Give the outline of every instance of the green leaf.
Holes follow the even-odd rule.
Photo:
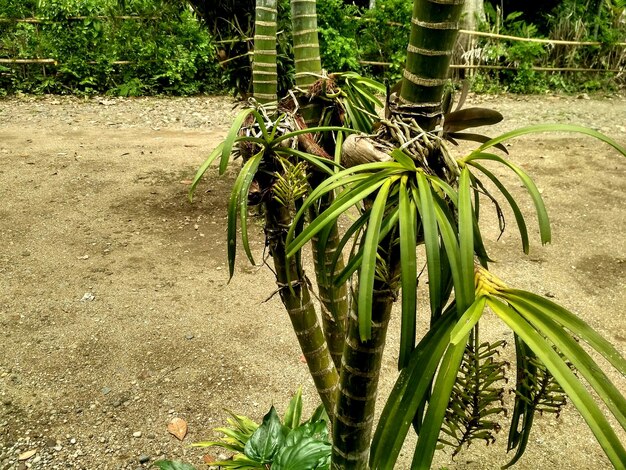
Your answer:
[[[473,161],[468,163],[475,167],[488,177],[501,192],[508,202],[512,210],[520,233],[522,244],[522,249],[525,254],[529,254],[529,239],[528,232],[524,217],[518,205],[513,197],[503,184],[499,180],[496,176],[483,166],[476,162]]]
[[[224,144],[220,143],[211,153],[197,171],[195,175],[189,190],[188,195],[190,201],[192,201],[195,190],[201,179],[210,165],[214,162],[217,157],[221,154]]]
[[[438,438],[453,387],[458,373],[469,336],[469,331],[463,339],[454,344],[450,344],[441,362],[431,397],[421,429],[411,467],[415,469],[430,469]],[[475,316],[474,311],[484,308],[483,299],[477,299],[469,308],[471,318]]]
[[[401,372],[388,398],[380,417],[372,442],[370,457],[370,466],[372,470],[392,470],[401,450],[409,428],[420,404],[423,400],[430,388],[430,384],[449,342],[450,333],[457,317],[455,304],[452,303],[421,340],[411,355],[407,366]]]
[[[327,442],[321,441],[312,437],[303,437],[292,445],[283,447],[277,456],[272,466],[272,470],[328,470],[330,467],[330,462],[332,446]]]
[[[576,341],[573,337],[564,331],[557,322],[551,319],[541,311],[522,301],[509,300],[510,305],[538,330],[542,332],[589,383],[613,414],[622,427],[626,430],[626,400],[589,355]]]
[[[417,272],[416,249],[417,212],[415,202],[410,199],[409,190],[407,186],[408,176],[404,175],[400,180],[399,201],[399,222],[400,242],[401,270],[402,302],[402,318],[400,334],[400,348],[398,364],[399,371],[406,365],[415,345],[417,304]]]
[[[273,405],[270,410],[265,416],[261,425],[252,435],[246,444],[244,451],[246,456],[255,461],[262,463],[271,463],[274,457],[283,445],[285,440],[285,433],[282,425]]]
[[[157,467],[161,470],[197,470],[194,466],[177,461],[163,460],[157,461],[152,464]]]
[[[275,150],[276,154],[285,154],[292,155],[306,161],[313,166],[327,174],[332,175],[336,172],[327,165],[329,165],[341,169],[341,165],[337,164],[332,160],[324,158],[294,149],[288,148],[276,148]]]
[[[248,161],[252,161],[251,165],[247,168],[247,164],[242,168],[242,172],[246,170],[239,194],[239,209],[241,228],[241,233],[242,243],[245,252],[250,262],[254,265],[256,264],[253,258],[249,244],[248,230],[247,226],[248,206],[248,197],[249,189],[263,157],[263,152],[260,152]]]
[[[312,134],[319,133],[336,131],[337,132],[339,131],[347,133],[357,133],[357,130],[339,126],[320,126],[318,127],[311,127],[291,132],[284,134],[279,137],[272,140],[271,145],[272,147],[276,147],[281,141],[287,140],[302,134]]]
[[[431,317],[436,318],[441,312],[443,305],[441,294],[441,265],[439,241],[439,237],[436,220],[435,205],[433,199],[431,186],[423,172],[417,172],[418,189],[412,188],[413,198],[416,202],[422,222],[424,235],[427,264],[431,313]]]
[[[453,345],[457,345],[466,339],[472,329],[478,322],[483,315],[486,299],[483,295],[482,297],[477,298],[472,307],[469,308],[462,316],[451,332],[450,337],[450,343]]]
[[[458,194],[459,241],[460,253],[460,260],[462,280],[466,297],[466,302],[469,304],[474,302],[474,215],[471,200],[472,196],[470,188],[470,174],[468,169],[464,168],[461,173]]]
[[[333,222],[344,212],[374,192],[383,185],[389,174],[384,172],[380,172],[370,176],[366,180],[362,181],[357,185],[339,195],[328,209],[327,209],[308,225],[304,231],[292,240],[294,227],[293,224],[288,234],[287,257],[293,256],[306,243],[329,223]],[[294,222],[305,214],[305,210],[312,202],[313,194],[306,199],[305,203],[296,216]],[[344,172],[339,172],[333,178]]]
[[[371,338],[372,304],[374,283],[377,259],[379,236],[388,196],[391,185],[394,181],[393,177],[385,180],[380,189],[372,206],[363,244],[363,258],[359,278],[358,301],[358,308],[359,332],[361,341],[365,341]]]
[[[489,160],[496,161],[503,164],[508,167],[517,174],[529,193],[532,199],[536,209],[539,223],[542,245],[551,242],[551,230],[548,215],[542,198],[536,186],[532,180],[523,170],[512,163],[496,155],[487,153],[472,153],[468,158],[468,163],[474,160]]]
[[[302,410],[302,387],[299,387],[295,395],[291,399],[287,408],[285,412],[284,419],[284,425],[291,429],[294,429],[300,425],[300,421]]]
[[[247,181],[248,187],[258,166],[263,153],[259,153],[245,163],[240,172],[233,186],[230,197],[228,207],[227,234],[227,241],[228,245],[227,250],[228,255],[229,273],[230,278],[233,278],[236,253],[237,236],[237,215],[242,189]],[[246,193],[244,197],[247,197],[247,191]]]
[[[394,149],[391,154],[391,158],[392,157],[405,168],[410,171],[418,171],[414,160],[407,155],[400,149]]]
[[[252,108],[248,108],[241,111],[234,119],[226,138],[223,143],[219,169],[219,174],[222,175],[225,173],[232,152],[233,146],[239,134],[242,125],[248,116],[249,114],[257,112]]]
[[[626,360],[615,347],[611,344],[581,319],[574,314],[563,307],[553,302],[538,295],[525,291],[513,289],[508,289],[503,292],[506,300],[521,300],[542,311],[544,314],[564,327],[567,328],[586,342],[597,351],[619,371],[624,376],[626,376]]]
[[[511,328],[515,331],[543,363],[561,386],[587,423],[609,459],[616,468],[626,468],[626,451],[621,444],[619,439],[590,394],[564,361],[554,350],[544,337],[540,334],[512,308],[498,300],[490,298],[487,303],[493,311]]]
[[[506,141],[529,133],[552,132],[571,132],[585,134],[598,139],[614,148],[623,155],[626,156],[626,149],[610,138],[592,129],[577,125],[563,124],[542,124],[524,127],[503,134],[486,142],[473,152],[470,156],[480,153],[489,148]]]

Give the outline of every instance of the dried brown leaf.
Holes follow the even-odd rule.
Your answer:
[[[168,432],[174,436],[181,441],[185,438],[188,429],[186,421],[180,418],[173,418],[170,422],[167,427]]]

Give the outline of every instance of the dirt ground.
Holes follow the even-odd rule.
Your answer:
[[[234,112],[231,99],[216,97],[177,99],[44,98],[20,97],[0,101],[0,470],[19,468],[48,469],[143,469],[162,456],[181,459],[203,468],[203,455],[216,456],[218,451],[190,448],[189,443],[216,437],[211,430],[223,423],[225,407],[259,420],[273,402],[280,411],[299,385],[304,384],[305,414],[312,411],[318,402],[278,296],[266,301],[276,288],[266,267],[250,267],[240,258],[234,279],[228,284],[225,235],[226,203],[237,166],[221,179],[212,169],[192,204],[186,198],[189,181],[207,154],[224,137]],[[541,248],[534,223],[530,257],[523,254],[513,228],[498,241],[493,211],[483,209],[491,218],[486,230],[494,271],[512,285],[542,293],[576,312],[626,354],[626,160],[608,147],[587,137],[559,134],[518,138],[510,147],[511,156],[534,177],[546,201],[553,225],[553,244]],[[626,146],[626,98],[614,96],[590,100],[558,97],[489,97],[470,98],[502,112],[507,119],[493,133],[543,121],[577,123],[605,132]],[[550,416],[539,418],[527,452],[517,469],[610,469],[601,449],[572,406],[558,420]],[[449,453],[437,452],[435,468],[494,469],[507,462],[505,431],[494,446],[475,445],[452,460]],[[391,332],[383,368],[382,396],[393,385],[398,337]],[[186,419],[190,432],[182,443],[165,430],[172,417]],[[500,322],[487,317],[485,337],[513,337]],[[264,241],[258,229],[252,245],[260,259]],[[626,394],[626,379],[611,373],[619,389]],[[17,463],[19,453],[37,450],[29,460]],[[409,448],[398,468],[409,468]],[[532,202],[524,197],[522,207],[531,215]]]

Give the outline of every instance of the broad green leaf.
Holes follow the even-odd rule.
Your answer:
[[[362,341],[365,341],[371,338],[372,304],[375,275],[380,231],[390,188],[395,179],[392,177],[383,182],[372,206],[363,244],[363,258],[359,275],[358,306],[359,333]]]
[[[430,384],[449,342],[450,333],[457,319],[456,308],[453,302],[422,339],[411,355],[407,366],[401,372],[387,400],[379,420],[372,442],[370,457],[370,466],[372,470],[393,470],[396,461],[401,450],[412,421],[420,404],[430,388]]]
[[[474,303],[474,217],[471,200],[470,179],[469,169],[464,168],[461,173],[458,194],[459,194],[458,201],[459,236],[460,260],[462,279],[466,296],[466,303]]]
[[[265,416],[261,425],[252,435],[246,444],[244,451],[246,456],[255,461],[262,463],[271,463],[274,457],[283,445],[285,440],[285,429],[282,425],[273,405],[270,410]]]
[[[283,447],[272,464],[272,470],[329,470],[332,447],[330,443],[318,440],[312,437],[304,437],[292,445]]]
[[[624,376],[626,376],[626,360],[615,347],[594,330],[586,323],[574,314],[563,307],[553,302],[538,295],[525,291],[513,289],[508,289],[503,293],[506,300],[521,300],[538,309],[547,316],[572,332],[586,342],[606,359]]]
[[[302,389],[300,386],[297,391],[291,399],[285,412],[284,419],[284,425],[291,429],[297,428],[300,424],[300,420],[302,411]]]
[[[533,308],[524,302],[509,300],[510,305],[539,331],[546,336],[587,381],[601,398],[623,428],[626,429],[626,400],[589,355],[576,341],[573,337],[569,334],[557,323],[544,314],[541,310]]]
[[[219,169],[219,174],[222,175],[225,173],[232,151],[234,143],[237,138],[243,123],[250,114],[257,112],[252,108],[248,108],[241,111],[234,119],[226,138],[223,143]]]
[[[612,464],[617,468],[626,468],[626,451],[612,428],[590,394],[564,361],[554,350],[544,337],[540,334],[512,308],[498,300],[490,298],[487,305],[529,346],[561,386],[587,423]]]
[[[610,138],[592,129],[581,126],[568,124],[542,124],[524,127],[508,132],[490,140],[473,151],[471,155],[480,153],[489,148],[506,141],[529,133],[552,132],[570,132],[579,133],[591,136],[598,139],[614,148],[623,155],[626,156],[626,149]]]
[[[195,175],[189,190],[188,195],[190,201],[192,201],[195,190],[199,182],[205,173],[208,168],[216,159],[221,154],[224,144],[220,143],[211,153],[197,171]]]
[[[417,272],[416,249],[417,212],[415,202],[410,199],[410,193],[407,184],[409,177],[405,175],[400,179],[399,202],[399,224],[400,242],[401,270],[402,304],[402,318],[400,334],[400,348],[398,364],[399,371],[407,364],[409,357],[415,346],[417,305]]]
[[[323,404],[320,404],[316,409],[309,420],[304,423],[318,423],[322,422],[326,423],[330,423],[330,419]]]
[[[468,158],[467,162],[469,163],[474,160],[492,160],[503,164],[516,173],[526,188],[534,203],[537,213],[539,224],[542,244],[550,243],[551,239],[551,230],[548,215],[542,197],[533,181],[522,169],[510,162],[497,155],[486,153],[472,153]]]
[[[427,264],[431,313],[431,317],[437,317],[440,313],[443,307],[441,295],[441,265],[439,241],[435,209],[435,204],[433,199],[431,187],[426,176],[421,172],[417,172],[418,189],[412,188],[413,198],[416,202],[422,222],[424,235]]]
[[[163,460],[157,461],[152,464],[157,467],[161,470],[197,470],[194,466],[177,461]]]

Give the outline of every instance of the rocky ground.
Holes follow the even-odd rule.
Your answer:
[[[143,99],[20,97],[0,100],[0,400],[0,469],[146,469],[161,457],[177,458],[198,466],[219,456],[217,449],[192,449],[187,444],[216,437],[211,429],[223,423],[225,407],[259,420],[273,402],[281,410],[300,383],[304,385],[305,414],[314,410],[317,401],[278,296],[269,299],[276,287],[268,268],[247,266],[241,258],[234,279],[228,284],[225,235],[226,202],[236,171],[235,165],[222,179],[212,169],[192,204],[186,197],[189,181],[207,154],[225,135],[235,111],[229,98]],[[626,223],[626,160],[610,148],[586,137],[560,134],[518,138],[509,148],[513,159],[535,177],[552,217],[554,244],[541,248],[534,225],[530,257],[523,255],[513,229],[498,240],[495,216],[486,231],[495,271],[512,285],[542,293],[577,312],[621,350],[626,353]],[[626,99],[616,96],[595,98],[473,96],[470,101],[500,110],[508,119],[491,133],[542,121],[577,123],[593,127],[626,144]],[[570,406],[559,420],[549,416],[539,420],[528,451],[518,468],[609,468],[606,458],[579,416]],[[435,467],[494,469],[505,463],[506,435],[502,432],[497,443],[487,448],[477,444],[452,460],[449,453],[438,452]],[[391,332],[383,369],[383,394],[393,385],[398,337]],[[189,433],[182,443],[166,431],[168,423],[176,416],[188,422]],[[489,317],[484,328],[486,337],[512,337],[503,325]],[[257,229],[253,249],[262,259],[263,239]],[[621,391],[626,394],[626,379],[611,374]],[[533,204],[525,197],[521,207],[530,214]],[[399,468],[409,468],[406,453]]]

